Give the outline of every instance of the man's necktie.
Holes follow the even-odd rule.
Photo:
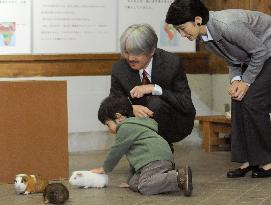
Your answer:
[[[143,76],[142,81],[142,85],[145,85],[150,84],[150,81],[147,76],[147,73],[144,69],[142,74]]]

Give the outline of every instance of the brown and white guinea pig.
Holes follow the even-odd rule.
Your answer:
[[[33,175],[21,174],[17,174],[14,181],[14,186],[17,194],[27,194],[25,195],[32,193],[39,193],[43,192],[45,188],[48,184],[48,180],[45,179],[38,175]]]
[[[43,193],[43,195],[44,203],[61,204],[65,203],[69,198],[69,192],[67,188],[61,183],[52,183],[47,185]]]

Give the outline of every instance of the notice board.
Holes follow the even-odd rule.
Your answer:
[[[75,0],[44,0],[40,1],[24,0],[0,0],[0,55],[4,54],[48,54],[52,55],[61,54],[83,54],[94,53],[98,54],[107,53],[119,53],[119,39],[124,30],[131,25],[145,23],[150,24],[154,29],[158,36],[158,47],[173,52],[195,52],[195,41],[192,42],[185,38],[181,38],[172,25],[166,25],[165,20],[166,14],[169,7],[173,0]]]

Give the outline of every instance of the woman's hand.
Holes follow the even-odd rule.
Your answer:
[[[135,86],[130,92],[131,97],[134,98],[140,98],[147,94],[151,94],[154,89],[154,84],[149,84],[145,85]]]
[[[228,94],[232,97],[234,96],[237,90],[237,89],[239,82],[240,81],[235,80],[237,81],[233,81],[230,85],[228,90]]]
[[[98,168],[90,170],[91,172],[99,174],[104,174],[105,173],[103,168],[101,167],[102,168]]]
[[[140,105],[132,105],[133,109],[133,114],[137,117],[151,117],[153,116],[153,112],[148,108],[144,106]]]
[[[244,81],[234,81],[230,86],[228,92],[232,99],[239,101],[243,101],[242,100],[246,94],[249,87]]]

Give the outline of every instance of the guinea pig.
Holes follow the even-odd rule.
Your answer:
[[[61,204],[65,203],[69,198],[69,192],[67,188],[61,183],[52,183],[47,185],[43,193],[43,195],[44,203]]]
[[[48,180],[42,178],[41,176],[37,175],[18,174],[15,178],[14,183],[15,190],[17,194],[27,194],[25,195],[32,193],[39,193],[43,192],[45,188],[48,184]]]
[[[101,174],[93,173],[90,171],[74,171],[72,175],[69,180],[69,183],[75,186],[86,188],[94,187],[95,188],[100,188],[104,187],[108,185],[108,175],[104,174]]]

